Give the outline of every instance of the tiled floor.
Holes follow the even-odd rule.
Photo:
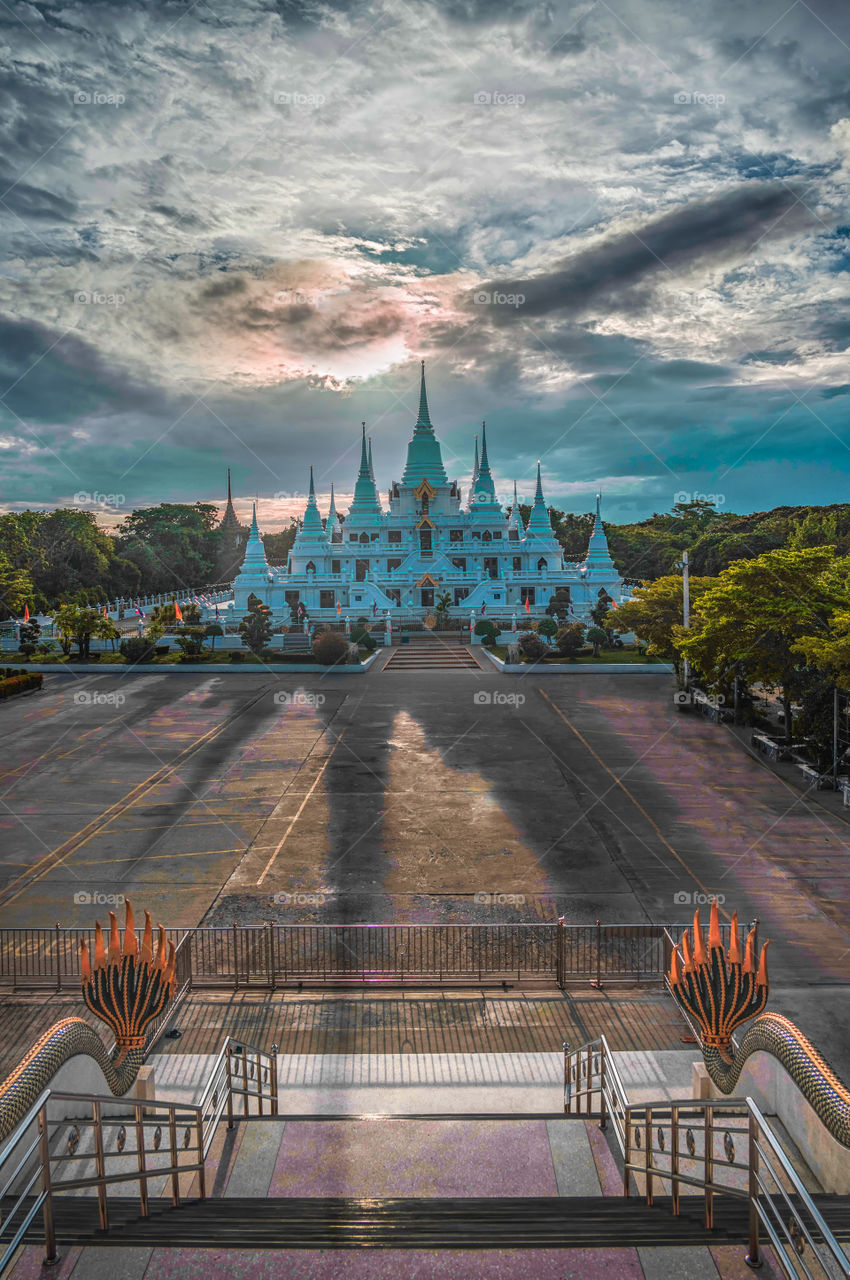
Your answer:
[[[720,1248],[622,1249],[566,1249],[461,1251],[371,1250],[362,1252],[303,1250],[270,1251],[244,1250],[89,1248],[71,1251],[50,1274],[53,1280],[187,1280],[387,1280],[565,1280],[748,1280],[754,1273],[744,1264],[744,1251],[726,1246]],[[12,1280],[42,1280],[42,1249],[28,1247],[12,1274]],[[758,1273],[762,1280],[781,1280],[782,1274],[769,1256]]]

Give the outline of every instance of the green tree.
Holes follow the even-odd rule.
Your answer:
[[[176,642],[184,658],[200,656],[203,651],[206,634],[205,628],[201,626],[182,626],[176,634]]]
[[[557,632],[556,643],[557,650],[560,655],[574,661],[585,644],[585,628],[580,622],[574,622],[561,629]]]
[[[836,572],[834,547],[771,551],[751,560],[735,562],[719,574],[716,582],[700,598],[690,631],[676,634],[677,648],[712,682],[728,680],[729,671],[740,670],[749,684],[755,682],[779,690],[784,709],[786,740],[791,740],[791,701],[803,691],[807,681],[804,659],[799,646],[805,638],[828,634],[830,618],[846,599],[847,562],[842,562],[843,574]]]
[[[435,607],[436,625],[437,629],[446,630],[449,624],[450,611],[452,604],[452,595],[448,592],[443,592],[437,597]]]
[[[593,626],[589,627],[586,634],[586,639],[592,645],[593,657],[599,657],[601,646],[609,641],[609,634],[606,630],[599,626]]]
[[[652,582],[645,582],[633,590],[632,599],[620,605],[613,619],[613,627],[620,633],[633,632],[637,638],[647,643],[647,651],[650,656],[673,663],[678,677],[681,673],[681,656],[676,644],[676,637],[683,624],[683,584],[681,575],[669,575]],[[714,583],[714,579],[690,576],[690,595],[692,608],[696,608],[702,596]]]
[[[30,601],[34,601],[35,594],[33,581],[28,570],[14,565],[4,550],[0,549],[0,620],[19,617],[23,612],[24,606]]]
[[[27,657],[31,657],[37,647],[41,634],[41,626],[35,618],[31,618],[19,627],[19,650]]]
[[[268,645],[272,635],[272,621],[271,610],[255,595],[251,593],[248,598],[247,604],[248,612],[243,618],[239,625],[239,631],[242,638],[242,642],[252,653],[259,656]]]
[[[205,636],[211,639],[211,649],[214,653],[216,637],[222,637],[224,633],[223,628],[219,622],[208,622],[205,628]]]
[[[89,659],[91,638],[98,635],[105,620],[99,610],[77,605],[66,605],[59,608],[54,615],[54,623],[57,631],[63,641],[63,649],[66,653],[70,651],[70,646],[65,647],[69,640],[76,644],[80,658]]]
[[[135,511],[119,526],[117,544],[120,555],[138,566],[147,591],[161,592],[203,585],[213,580],[221,549],[216,507],[208,503],[178,504],[163,503],[158,506]]]
[[[98,639],[110,642],[111,651],[115,652],[115,641],[120,639],[121,633],[113,620],[102,613],[99,613],[98,623],[92,628],[92,636]]]
[[[543,636],[550,640],[558,633],[558,624],[555,618],[551,616],[544,616],[537,622],[536,629],[538,634]]]

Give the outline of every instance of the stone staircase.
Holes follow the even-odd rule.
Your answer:
[[[457,642],[441,641],[415,640],[411,642],[394,647],[384,666],[383,671],[424,670],[446,670],[481,669],[479,663],[468,647]]]

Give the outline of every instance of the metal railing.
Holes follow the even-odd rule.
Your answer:
[[[227,1036],[216,1059],[198,1104],[68,1093],[46,1088],[0,1149],[0,1277],[11,1267],[33,1221],[41,1214],[47,1265],[57,1261],[54,1202],[57,1195],[72,1193],[97,1195],[100,1230],[109,1231],[109,1190],[129,1182],[137,1184],[141,1217],[149,1217],[151,1196],[161,1196],[167,1187],[175,1207],[189,1196],[206,1199],[206,1163],[219,1121],[226,1113],[228,1128],[232,1128],[240,1098],[242,1117],[278,1113],[277,1044],[268,1053]]]
[[[177,947],[178,1001],[189,989],[246,988],[274,989],[279,986],[309,982],[478,983],[484,981],[545,981],[562,986],[571,981],[589,981],[598,986],[622,982],[662,982],[668,966],[676,926],[615,924],[571,925],[560,922],[524,924],[269,924],[166,931]],[[93,930],[60,928],[48,929],[0,929],[0,989],[79,991],[79,941],[85,937],[93,947]],[[177,1007],[175,1001],[165,1017],[149,1031],[148,1046],[162,1033]]]
[[[602,1129],[610,1122],[623,1160],[624,1195],[629,1196],[633,1185],[639,1192],[641,1179],[648,1206],[653,1204],[656,1185],[669,1184],[673,1215],[679,1215],[683,1195],[701,1197],[706,1228],[714,1227],[715,1196],[726,1195],[747,1201],[749,1208],[749,1266],[761,1266],[761,1230],[766,1235],[788,1280],[835,1280],[850,1277],[850,1263],[805,1187],[775,1132],[751,1098],[689,1099],[630,1103],[605,1036],[573,1051],[564,1043],[564,1112],[598,1118]]]
[[[100,1229],[109,1230],[108,1192],[111,1187],[136,1181],[142,1217],[149,1217],[150,1181],[170,1183],[172,1204],[179,1205],[185,1196],[187,1175],[202,1200],[206,1195],[201,1109],[192,1105],[91,1095],[80,1095],[45,1089],[0,1150],[0,1202],[4,1207],[0,1228],[0,1276],[6,1273],[37,1214],[42,1216],[46,1264],[58,1261],[53,1209],[55,1196],[73,1192],[97,1194]],[[91,1107],[90,1117],[56,1115],[62,1106]]]
[[[234,1098],[242,1098],[242,1117],[247,1118],[250,1114],[278,1116],[277,1044],[272,1045],[269,1053],[228,1036],[216,1059],[198,1105],[202,1115],[204,1158],[208,1154],[218,1124],[226,1111],[228,1128],[232,1129],[234,1121]],[[252,1111],[252,1099],[256,1103]]]

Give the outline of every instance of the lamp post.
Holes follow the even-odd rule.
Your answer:
[[[689,555],[687,551],[683,551],[680,567],[683,575],[683,625],[685,629],[689,629],[690,623],[689,580]],[[690,665],[686,656],[683,662],[683,680],[684,690],[688,692],[690,679]]]

